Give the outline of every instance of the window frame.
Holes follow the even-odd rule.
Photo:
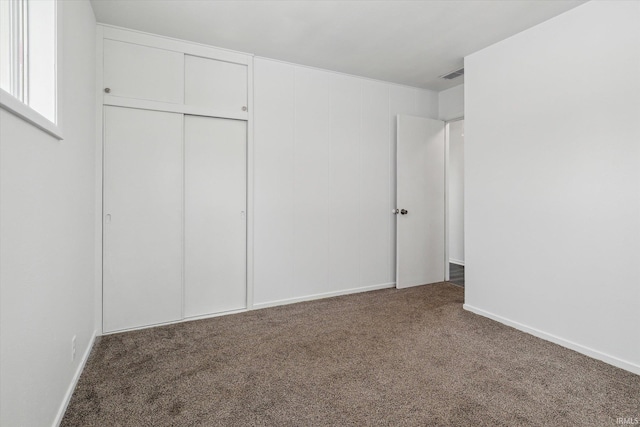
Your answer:
[[[55,40],[54,45],[55,50],[54,85],[54,96],[55,122],[53,122],[13,95],[3,89],[0,89],[0,108],[18,117],[37,128],[52,136],[58,140],[63,140],[62,126],[61,121],[61,91],[60,91],[62,79],[62,31],[63,27],[62,23],[63,9],[64,2],[56,0],[52,0],[54,1]]]

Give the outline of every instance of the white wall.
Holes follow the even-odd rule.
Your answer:
[[[95,21],[89,1],[60,2],[63,23],[63,54],[60,115],[65,139],[60,142],[4,110],[0,110],[0,346],[0,426],[52,426],[59,413],[94,332],[94,220],[95,190],[94,185],[95,109]],[[71,362],[71,338],[77,336],[76,360]]]
[[[390,213],[395,204],[395,118],[398,113],[437,118],[437,93],[259,58],[254,61],[255,123],[254,304],[259,307],[281,302],[393,285],[395,278],[395,217]]]
[[[449,143],[448,162],[448,191],[447,195],[448,209],[447,225],[448,229],[449,261],[457,264],[464,265],[464,119],[449,123],[448,136]]]
[[[438,93],[438,110],[439,108],[438,119],[446,121],[459,118],[464,117],[464,84],[459,85]]]
[[[640,336],[637,312],[640,301],[640,49],[640,2],[589,2],[551,20],[465,58],[466,219],[466,307],[640,374]]]

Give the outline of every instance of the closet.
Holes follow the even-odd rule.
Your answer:
[[[247,305],[247,198],[248,86],[251,60],[249,56],[113,28],[105,28],[103,38],[103,312],[103,332],[108,333],[244,309]]]

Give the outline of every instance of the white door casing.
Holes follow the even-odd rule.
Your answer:
[[[398,115],[397,120],[397,193],[396,208],[401,211],[397,213],[396,272],[396,288],[403,288],[443,281],[445,274],[445,153],[444,122],[436,120],[412,116]]]

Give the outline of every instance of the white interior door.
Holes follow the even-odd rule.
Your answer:
[[[436,120],[410,116],[398,115],[397,121],[397,211],[396,286],[402,288],[443,281],[445,274],[445,151],[444,122]]]
[[[104,170],[104,262],[103,279],[104,331],[109,332],[177,320],[182,317],[182,226],[183,120],[180,114],[115,107],[105,107]]]
[[[189,317],[246,308],[246,160],[247,130],[245,121],[193,116],[185,116],[185,317]]]

